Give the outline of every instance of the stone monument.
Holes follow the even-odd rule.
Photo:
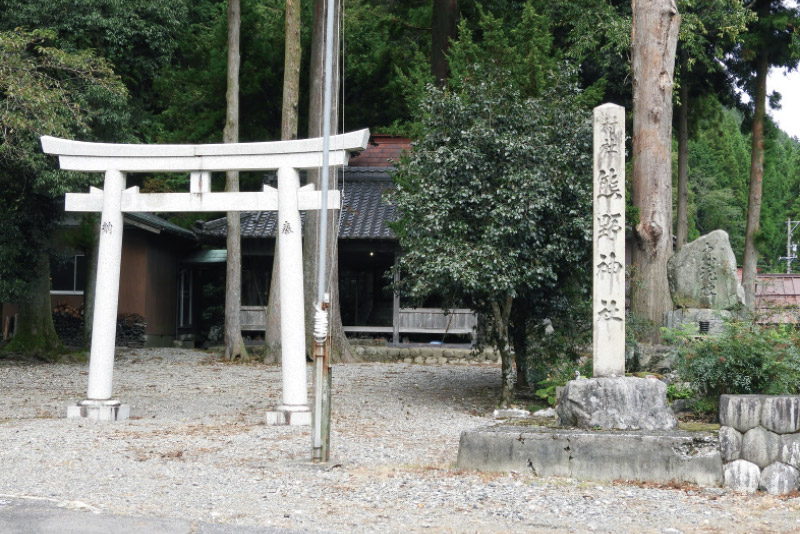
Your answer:
[[[662,430],[674,429],[678,422],[666,403],[666,384],[654,378],[625,378],[625,198],[624,194],[625,152],[624,108],[613,104],[605,104],[594,109],[594,177],[593,198],[594,202],[593,263],[593,378],[569,381],[563,390],[557,410],[560,425],[586,428]]]
[[[98,264],[89,370],[87,398],[68,408],[68,417],[83,417],[99,420],[120,420],[129,417],[129,407],[112,398],[112,383],[124,212],[278,211],[280,238],[281,329],[283,390],[281,405],[267,415],[267,423],[311,425],[306,379],[301,230],[299,211],[314,209],[339,209],[340,199],[337,191],[330,191],[327,206],[321,206],[321,192],[313,190],[313,185],[300,187],[298,169],[320,168],[323,161],[323,142],[321,138],[278,142],[199,145],[143,145],[88,143],[43,136],[41,140],[44,153],[59,155],[60,167],[65,170],[105,173],[104,189],[91,188],[88,194],[67,193],[65,203],[66,211],[101,212]],[[264,186],[260,192],[210,192],[211,171],[253,171],[278,170],[278,189]],[[125,174],[138,172],[189,172],[189,193],[140,193],[138,187],[125,189]],[[346,165],[350,152],[366,149],[369,136],[368,129],[331,137],[329,165]]]
[[[722,333],[725,319],[732,316],[732,311],[741,307],[744,302],[744,291],[738,280],[736,259],[729,242],[728,234],[722,230],[716,230],[685,245],[668,260],[667,268],[670,291],[676,310],[666,314],[665,325],[671,328],[695,327],[701,334],[713,334]]]

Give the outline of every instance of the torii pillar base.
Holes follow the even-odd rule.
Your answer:
[[[91,420],[109,422],[127,420],[130,416],[130,405],[123,405],[117,400],[94,400],[89,399],[78,402],[75,406],[67,407],[67,419],[82,418]]]
[[[284,425],[293,426],[310,426],[312,421],[312,412],[308,406],[292,406],[280,405],[275,410],[266,412],[266,424],[272,426],[280,426]]]

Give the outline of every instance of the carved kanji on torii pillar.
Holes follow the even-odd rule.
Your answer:
[[[85,417],[102,420],[120,420],[128,417],[130,408],[111,398],[123,224],[121,215],[126,212],[278,211],[278,227],[282,234],[280,241],[281,327],[283,390],[279,419],[290,424],[310,424],[306,381],[301,232],[299,211],[322,208],[320,193],[311,184],[300,188],[298,170],[322,167],[322,138],[274,142],[200,145],[136,145],[81,142],[43,136],[41,142],[45,153],[58,155],[61,169],[105,173],[104,189],[91,188],[89,193],[67,193],[66,211],[101,212],[98,262],[87,398],[68,409],[68,417]],[[211,172],[228,170],[251,171],[278,170],[278,189],[264,186],[261,192],[210,192]],[[125,188],[126,173],[169,172],[190,173],[189,193],[140,193],[138,187]],[[369,136],[368,129],[330,137],[330,166],[346,166],[350,152],[366,149]],[[337,191],[330,191],[326,209],[340,209],[340,197]]]

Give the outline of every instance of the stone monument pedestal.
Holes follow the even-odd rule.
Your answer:
[[[272,426],[280,426],[284,425],[293,426],[310,426],[312,421],[312,412],[308,406],[291,406],[281,405],[274,410],[266,412],[266,424]]]
[[[94,400],[88,399],[79,402],[73,406],[68,406],[67,411],[67,418],[84,418],[97,421],[121,421],[130,418],[130,405],[121,404],[119,400]]]
[[[666,400],[666,383],[654,378],[620,377],[601,377],[569,381],[563,391],[557,409],[559,425],[563,426],[590,429],[645,430],[671,430],[677,427],[677,421]]]

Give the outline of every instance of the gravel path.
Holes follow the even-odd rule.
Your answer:
[[[309,428],[264,426],[264,412],[279,403],[280,368],[258,364],[228,364],[213,360],[207,353],[175,349],[120,350],[115,371],[115,397],[131,405],[132,420],[110,424],[65,419],[66,406],[84,398],[86,385],[86,364],[34,365],[0,361],[0,514],[4,497],[47,499],[69,508],[123,515],[165,517],[230,524],[272,526],[312,532],[400,533],[417,532],[512,532],[771,533],[800,531],[800,497],[741,496],[718,489],[649,487],[645,485],[587,483],[557,478],[536,478],[527,474],[489,474],[454,470],[460,431],[492,423],[489,415],[499,392],[499,367],[492,365],[351,364],[333,367],[332,463],[312,465]]]

